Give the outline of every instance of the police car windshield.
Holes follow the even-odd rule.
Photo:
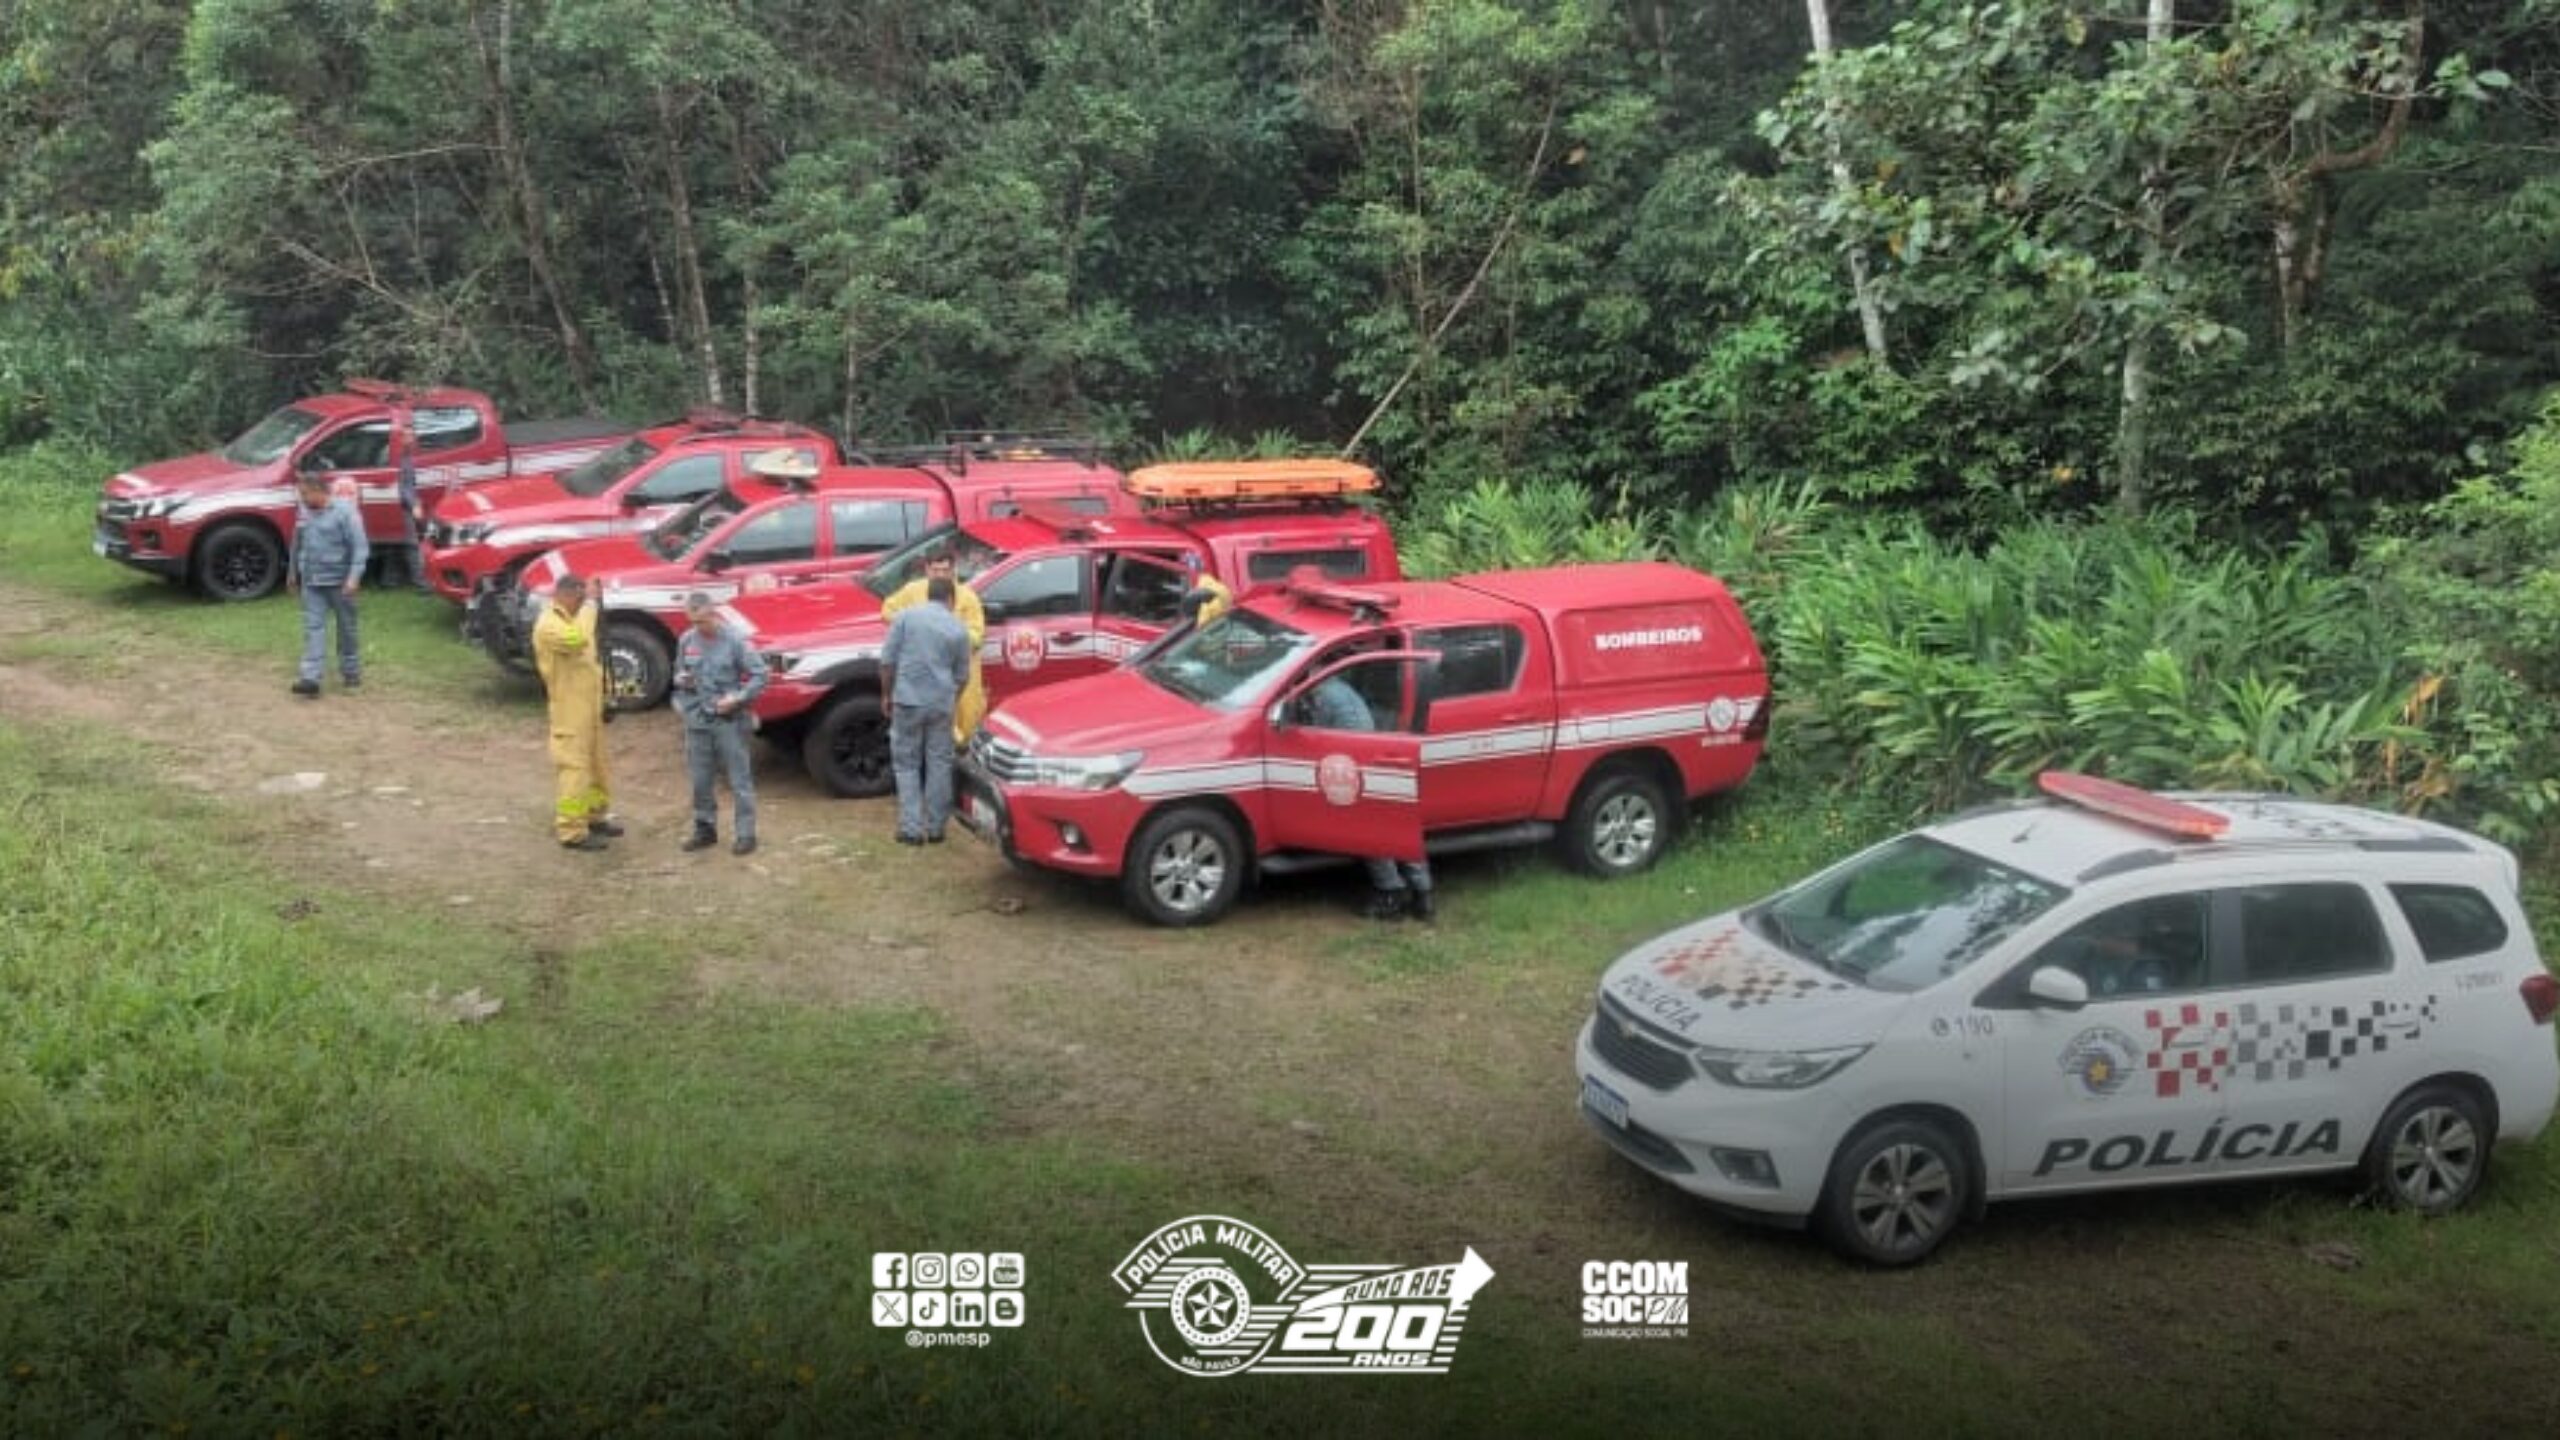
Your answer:
[[[1207,625],[1182,634],[1136,666],[1142,675],[1181,698],[1222,710],[1236,710],[1257,703],[1287,674],[1312,643],[1312,636],[1253,611],[1230,610]]]
[[[724,487],[702,498],[657,529],[647,540],[648,548],[661,559],[671,561],[684,559],[726,521],[746,509],[745,502]]]
[[[222,456],[236,465],[250,466],[267,464],[285,455],[296,442],[320,423],[320,416],[298,408],[288,407],[274,412],[223,448]]]
[[[913,581],[924,576],[928,562],[946,552],[954,554],[956,578],[965,582],[1006,558],[1006,553],[962,532],[956,523],[946,523],[928,530],[882,558],[865,573],[861,582],[874,594],[885,599]]]
[[[559,477],[559,483],[569,494],[590,498],[600,495],[638,466],[660,453],[659,448],[636,436],[603,452]]]
[[[1743,912],[1744,923],[1758,936],[1845,979],[1886,991],[1918,991],[1949,977],[2067,896],[2068,891],[1928,837],[1908,834]]]

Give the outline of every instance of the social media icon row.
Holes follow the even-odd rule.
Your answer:
[[[877,1327],[926,1329],[945,1328],[965,1329],[1018,1328],[1024,1324],[1024,1297],[1020,1291],[953,1291],[935,1290],[905,1291],[881,1290],[872,1297],[872,1323]]]
[[[1025,1258],[1018,1252],[983,1253],[979,1252],[876,1252],[872,1260],[872,1283],[875,1290],[970,1289],[1023,1289],[1025,1284]]]

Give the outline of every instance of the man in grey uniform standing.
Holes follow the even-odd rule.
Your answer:
[[[298,591],[302,613],[304,645],[293,693],[309,699],[320,695],[329,624],[335,619],[338,663],[343,685],[352,690],[362,683],[356,598],[371,549],[356,505],[333,498],[327,476],[307,472],[297,479],[301,507],[296,516],[287,579],[288,588]]]
[[[936,576],[927,583],[926,603],[901,611],[892,622],[881,652],[882,704],[891,726],[891,753],[899,806],[898,842],[911,845],[942,842],[950,812],[954,710],[969,677],[972,648],[966,624],[952,611],[958,588],[949,576]]]
[[[717,844],[717,775],[725,770],[736,810],[733,853],[743,857],[757,849],[757,807],[747,737],[750,702],[764,689],[768,671],[734,630],[725,625],[716,606],[705,593],[693,593],[685,603],[691,625],[679,646],[674,675],[674,702],[683,722],[693,807],[693,831],[681,848],[690,853]]]

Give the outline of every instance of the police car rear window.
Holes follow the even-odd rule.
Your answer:
[[[1366,550],[1355,548],[1320,549],[1270,550],[1251,554],[1246,560],[1247,579],[1253,583],[1282,582],[1300,567],[1313,566],[1329,579],[1364,579],[1370,574]]]
[[[2424,957],[2431,963],[2467,958],[2499,950],[2508,942],[2508,929],[2493,903],[2470,887],[2450,885],[2395,884],[2388,887],[2419,942]]]

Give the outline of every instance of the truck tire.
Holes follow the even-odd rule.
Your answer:
[[[1123,858],[1121,880],[1124,902],[1139,917],[1162,926],[1178,928],[1210,924],[1232,908],[1241,892],[1250,855],[1234,822],[1210,807],[1192,805],[1171,807],[1152,816],[1141,826]]]
[[[1965,1149],[1942,1125],[1917,1117],[1887,1119],[1852,1134],[1835,1155],[1812,1219],[1819,1235],[1839,1253],[1881,1268],[1906,1266],[1927,1258],[1962,1221],[1970,1203],[1971,1169]]]
[[[857,688],[842,691],[825,704],[808,726],[801,743],[801,757],[810,774],[828,793],[841,798],[870,798],[894,792],[888,719],[882,712],[878,690]]]
[[[672,658],[667,641],[649,626],[638,622],[609,620],[604,624],[602,640],[608,702],[614,710],[628,712],[650,710],[666,702],[671,688]]]
[[[2431,1217],[2448,1213],[2469,1201],[2485,1177],[2495,1136],[2493,1124],[2477,1097],[2458,1085],[2434,1081],[2414,1087],[2391,1107],[2369,1141],[2362,1162],[2365,1181],[2375,1196],[2391,1206]]]
[[[250,521],[235,521],[216,528],[198,542],[192,563],[196,581],[204,595],[227,604],[255,600],[274,592],[284,581],[284,548],[275,533],[265,525]]]
[[[1640,766],[1623,762],[1611,763],[1586,781],[1572,806],[1559,840],[1568,864],[1583,873],[1602,878],[1617,878],[1647,870],[1667,852],[1681,823],[1677,803],[1654,776]]]

